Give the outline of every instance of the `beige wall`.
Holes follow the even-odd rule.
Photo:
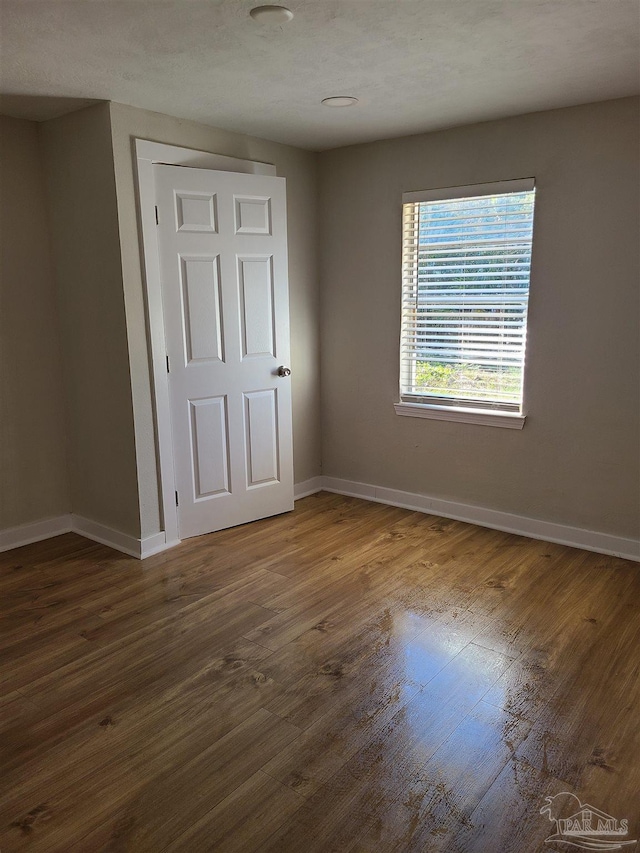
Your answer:
[[[320,155],[322,237],[321,242],[323,414],[323,470],[327,475],[434,496],[622,536],[637,537],[640,514],[639,351],[639,232],[638,99],[626,99],[518,117],[440,132],[329,151]],[[532,270],[526,382],[527,422],[522,432],[475,425],[397,417],[391,404],[398,399],[398,351],[400,311],[401,193],[407,191],[494,181],[535,175],[538,187]]]
[[[131,384],[129,369],[109,111],[109,104],[101,104],[43,123],[40,128],[46,167],[49,205],[60,312],[63,368],[67,400],[68,456],[72,512],[137,538],[140,531]]]
[[[0,116],[0,497],[0,529],[11,527],[66,513],[70,510],[66,471],[60,351],[53,271],[45,204],[44,174],[41,163],[36,123]]]
[[[637,536],[640,453],[639,414],[638,99],[625,99],[326,152],[320,155],[117,104],[103,104],[45,123],[38,128],[46,170],[61,327],[59,336],[35,125],[2,118],[2,360],[0,366],[0,528],[72,511],[133,536],[150,536],[160,528],[151,392],[132,159],[132,140],[137,137],[275,164],[288,187],[295,477],[299,483],[322,472],[332,476],[415,492],[623,536]],[[397,399],[400,281],[400,201],[402,191],[513,178],[535,175],[538,189],[526,377],[527,423],[523,431],[396,417],[391,403]],[[322,278],[323,445],[320,436],[319,313],[318,259]],[[65,376],[67,440],[65,444],[61,373]],[[316,210],[318,160],[320,165],[320,209]]]
[[[291,322],[294,458],[295,481],[301,482],[320,473],[319,352],[316,207],[317,203],[317,155],[310,152],[119,104],[111,104],[110,108],[121,245],[128,341],[134,406],[138,476],[140,491],[142,536],[152,535],[160,529],[159,503],[149,361],[147,345],[133,166],[133,139],[140,138],[241,158],[276,164],[278,175],[287,178],[289,274]]]

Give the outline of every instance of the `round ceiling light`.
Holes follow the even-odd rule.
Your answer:
[[[286,7],[277,5],[261,5],[250,10],[250,15],[254,20],[264,24],[273,24],[277,25],[286,23],[292,20],[294,16],[292,12]]]
[[[358,103],[358,99],[351,96],[335,96],[323,99],[321,103],[326,106],[331,107],[347,107],[352,106]]]

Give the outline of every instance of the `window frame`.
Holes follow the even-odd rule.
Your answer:
[[[525,378],[526,372],[523,363],[522,388],[522,404],[518,412],[500,408],[490,402],[483,406],[464,405],[465,398],[451,398],[451,402],[439,404],[435,396],[428,400],[420,400],[418,394],[402,394],[401,377],[399,383],[399,402],[393,403],[396,415],[441,420],[452,421],[522,430],[526,420],[525,396],[526,390]],[[514,193],[536,191],[536,181],[533,177],[487,183],[405,192],[402,196],[403,211],[406,204],[425,202],[433,202]],[[403,335],[401,330],[400,343],[400,356],[402,360]],[[402,235],[404,240],[404,222],[402,228]],[[528,317],[525,331],[528,332]],[[535,200],[533,217],[535,221]],[[533,235],[531,246],[533,255]],[[405,290],[403,281],[401,291]]]

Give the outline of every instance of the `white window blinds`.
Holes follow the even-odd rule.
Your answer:
[[[403,251],[402,276],[401,399],[407,401],[521,412],[535,189],[532,179],[503,184],[406,194],[403,198]]]

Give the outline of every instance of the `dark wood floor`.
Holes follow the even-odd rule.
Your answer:
[[[543,844],[556,828],[540,810],[546,799],[564,791],[629,823],[629,839],[640,838],[640,566],[629,562],[349,498],[320,494],[299,502],[294,513],[193,540],[141,563],[71,534],[1,555],[2,654],[0,847],[1,851],[130,851],[317,852],[451,851],[455,853],[524,853],[569,847]]]

